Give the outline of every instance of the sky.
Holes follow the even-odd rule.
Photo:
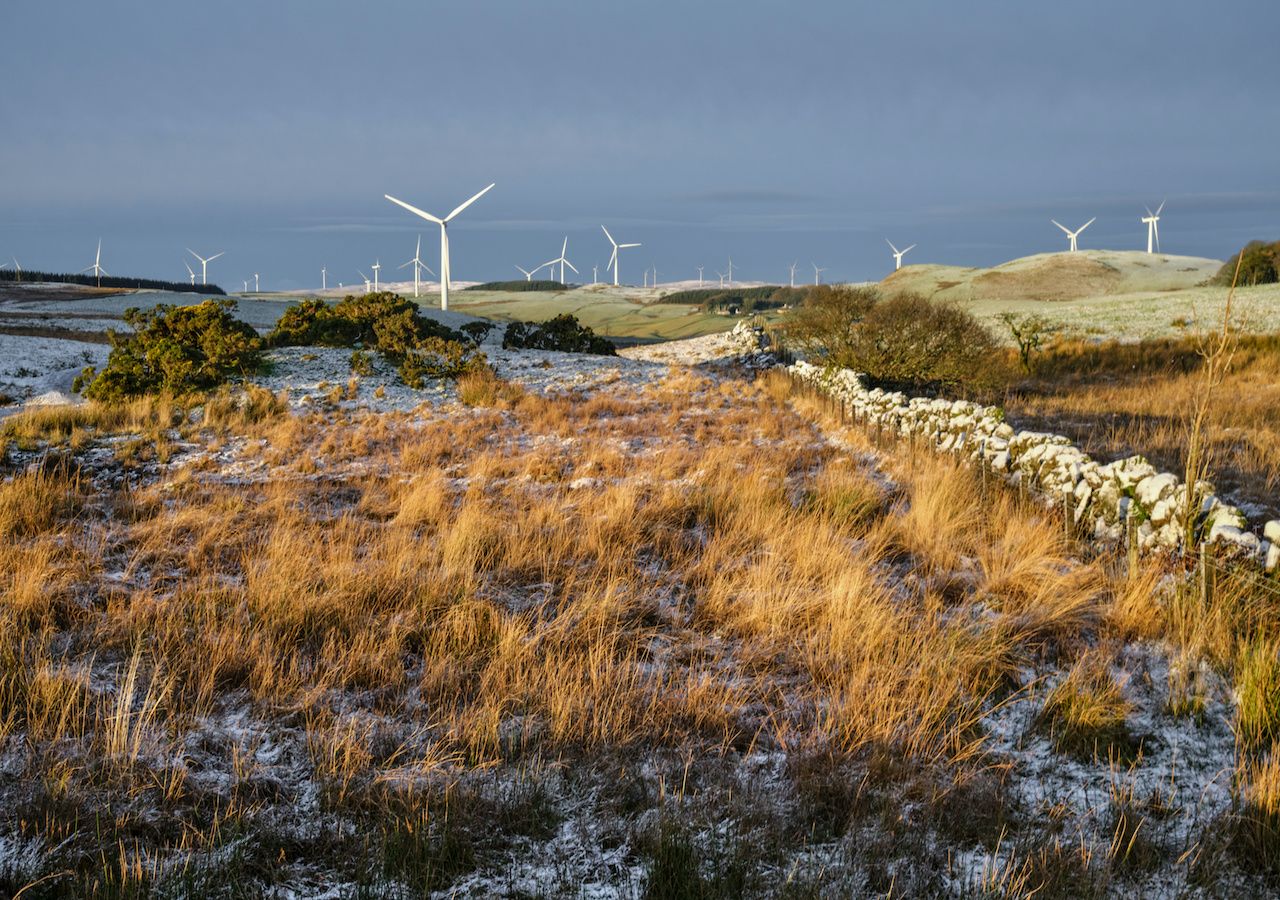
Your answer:
[[[610,256],[601,223],[619,240],[644,243],[623,256],[622,279],[639,283],[642,269],[656,265],[660,282],[712,274],[733,257],[736,278],[782,282],[794,260],[802,280],[822,265],[824,280],[880,279],[893,265],[885,239],[918,246],[904,260],[980,266],[1067,246],[1050,217],[1073,227],[1098,216],[1080,239],[1081,248],[1144,249],[1143,206],[1168,201],[1159,226],[1165,252],[1222,258],[1251,238],[1280,239],[1280,52],[1280,3],[1270,0],[1072,2],[845,2],[472,0],[450,2],[294,0],[114,0],[4,0],[0,16],[0,261],[16,256],[27,269],[76,270],[91,265],[98,237],[111,274],[180,279],[187,248],[227,254],[210,265],[210,278],[233,290],[259,271],[264,291],[318,287],[321,266],[349,285],[378,258],[384,278],[411,255],[421,232],[424,260],[436,269],[439,230],[382,199],[387,192],[441,215],[492,181],[497,186],[449,226],[454,280],[505,279],[556,255],[566,235],[570,259],[587,277]]]

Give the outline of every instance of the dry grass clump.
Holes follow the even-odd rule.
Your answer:
[[[1106,653],[1090,652],[1081,656],[1062,681],[1051,690],[1046,698],[1037,724],[1050,735],[1057,750],[1083,759],[1108,758],[1129,759],[1139,748],[1127,725],[1127,718],[1132,708],[1110,670],[1110,661]]]

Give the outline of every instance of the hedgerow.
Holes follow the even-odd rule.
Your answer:
[[[605,338],[597,335],[592,329],[579,323],[574,315],[562,314],[542,324],[513,322],[508,325],[503,337],[502,347],[510,349],[532,349],[616,356],[616,350],[613,344]]]

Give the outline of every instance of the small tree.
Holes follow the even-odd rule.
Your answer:
[[[1057,330],[1055,325],[1039,315],[1018,316],[1011,312],[1005,312],[998,317],[1008,328],[1018,347],[1020,365],[1025,374],[1031,374],[1033,368],[1032,361],[1033,354],[1041,349],[1050,336]]]
[[[804,301],[790,316],[782,330],[783,337],[788,344],[810,356],[823,357],[838,365],[849,365],[851,349],[856,341],[858,327],[871,309],[881,298],[876,288],[820,285],[810,289]]]

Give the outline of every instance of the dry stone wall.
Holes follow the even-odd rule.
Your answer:
[[[1065,508],[1077,526],[1103,541],[1122,541],[1131,530],[1141,551],[1180,552],[1186,535],[1187,488],[1176,474],[1158,471],[1144,457],[1134,456],[1104,464],[1096,461],[1061,434],[1016,430],[1006,423],[1000,408],[967,402],[918,397],[867,387],[862,378],[852,370],[822,367],[800,360],[787,368],[794,377],[821,390],[863,422],[902,437],[921,439],[937,450],[967,458]],[[1280,563],[1280,521],[1271,520],[1256,534],[1241,511],[1217,497],[1211,484],[1201,481],[1195,488],[1191,514],[1195,538],[1224,553],[1256,562],[1271,571]]]

